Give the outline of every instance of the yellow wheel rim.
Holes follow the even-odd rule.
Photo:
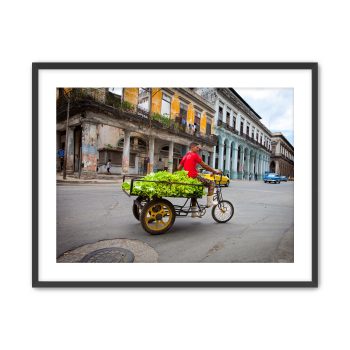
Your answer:
[[[172,217],[173,219],[173,214],[171,209],[167,204],[163,203],[158,203],[160,204],[155,204],[153,205],[149,208],[145,217],[145,223],[148,228],[153,231],[160,231],[167,228],[167,227],[171,225]]]

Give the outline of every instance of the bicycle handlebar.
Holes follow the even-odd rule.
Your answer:
[[[220,170],[221,172],[221,174],[217,174],[213,173],[213,175],[220,175],[220,180],[218,181],[218,185],[220,185],[222,181],[223,173],[224,172]],[[217,182],[215,181],[214,181],[215,183]]]

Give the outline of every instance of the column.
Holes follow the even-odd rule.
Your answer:
[[[230,173],[230,168],[231,158],[230,160],[231,152],[231,144],[230,144],[226,146],[226,152],[225,169],[225,174]]]
[[[234,146],[233,151],[232,169],[231,174],[231,178],[233,179],[237,179],[238,171],[237,167],[238,163],[238,150],[237,146]]]
[[[216,152],[216,146],[213,147],[213,152],[211,154],[211,162],[210,166],[213,168],[215,168],[215,164]]]
[[[259,173],[259,179],[261,180],[263,176],[262,160],[260,155],[259,157],[259,167],[258,165]]]
[[[254,177],[254,170],[255,156],[251,156],[250,161],[250,168],[251,178],[253,181]]]
[[[172,140],[169,145],[169,149],[168,162],[168,172],[172,173],[173,171],[173,157],[174,147],[174,143]]]
[[[130,131],[128,130],[124,130],[124,143],[123,147],[122,164],[122,174],[126,174],[129,172],[129,168],[130,150]]]
[[[223,164],[224,148],[224,144],[220,143],[219,146],[219,156],[218,167],[221,171],[223,168]]]
[[[258,175],[259,175],[258,164],[258,156],[256,153],[255,160],[255,167],[254,180],[259,178]],[[255,175],[256,173],[256,177],[255,179]]]
[[[96,174],[97,162],[97,129],[95,124],[87,123],[82,123],[82,164],[83,162],[82,174],[85,175],[92,176]]]
[[[213,162],[213,157],[214,153],[212,152],[208,152],[209,156],[208,157],[208,165],[212,167],[214,166],[212,166]]]
[[[149,153],[148,158],[149,156],[149,161],[148,166],[147,173],[149,173],[153,172],[154,160],[154,144],[155,140],[154,136],[151,136],[149,140]]]
[[[73,128],[69,127],[68,130],[68,145],[65,147],[67,151],[67,160],[66,169],[68,173],[73,173],[74,171],[74,126]]]
[[[247,154],[247,166],[246,173],[247,171],[246,178],[248,180],[249,180],[250,166],[250,154]]]
[[[243,181],[244,177],[244,172],[245,162],[244,155],[245,157],[244,150],[245,149],[241,148],[241,151],[240,158],[241,156],[240,160],[241,158],[240,171],[241,178]]]
[[[280,166],[279,161],[275,161],[276,167],[275,172],[279,174],[280,174]]]

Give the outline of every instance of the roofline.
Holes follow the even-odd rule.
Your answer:
[[[242,97],[232,88],[227,88],[236,95],[250,110],[260,119],[262,119],[262,118]]]
[[[228,90],[243,103],[245,107],[253,113],[257,118],[256,122],[257,122],[260,127],[267,133],[269,138],[273,137],[272,136],[272,131],[268,129],[268,127],[262,123],[262,118],[240,95],[232,88],[225,88]]]
[[[294,152],[294,146],[292,145],[291,144],[287,139],[282,132],[276,132],[272,133],[272,138],[277,137],[281,137],[293,150]]]

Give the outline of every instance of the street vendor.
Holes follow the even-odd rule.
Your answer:
[[[215,174],[219,174],[223,173],[212,168],[203,161],[199,154],[198,154],[201,148],[198,143],[192,142],[190,145],[190,151],[186,153],[186,154],[182,159],[178,167],[178,171],[183,169],[188,172],[188,177],[195,178],[202,182],[204,186],[208,188],[207,203],[207,207],[210,207],[214,205],[219,204],[215,201],[214,203],[213,199],[215,184],[214,182],[199,175],[196,168],[197,164],[198,164],[205,169]]]

